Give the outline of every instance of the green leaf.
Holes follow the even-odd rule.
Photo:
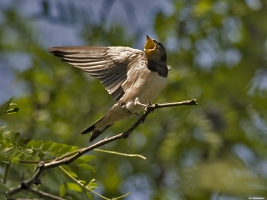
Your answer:
[[[92,199],[93,198],[91,194],[88,192],[86,194],[89,199]]]
[[[0,134],[2,134],[6,128],[6,126],[2,126],[1,128],[0,126]]]
[[[57,143],[55,143],[51,146],[53,147],[50,149],[51,154],[52,153],[58,154],[59,149],[61,149],[62,145]]]
[[[34,143],[37,141],[35,140],[31,140],[27,143],[26,147],[28,148],[32,148]]]
[[[52,141],[48,141],[44,143],[42,147],[42,151],[48,151],[52,146],[54,142]]]
[[[6,114],[7,111],[13,99],[13,97],[10,99],[1,106],[0,111],[0,117],[1,117],[5,114]]]
[[[67,173],[73,177],[76,177],[74,178],[78,177],[77,174],[70,170],[72,169],[65,165],[63,166],[61,166]]]
[[[67,190],[65,183],[64,183],[62,184],[61,184],[59,192],[59,194],[61,197],[65,197],[64,196],[66,193],[66,188]]]
[[[77,180],[78,182],[84,185],[85,183],[86,185],[86,181],[84,180]]]
[[[9,195],[6,193],[10,191],[10,190],[4,183],[0,182],[0,200],[5,199],[5,200],[10,197],[9,196]]]
[[[69,151],[72,147],[65,144],[63,144],[61,149],[60,149],[58,153],[63,154],[67,152],[69,152]]]
[[[14,114],[18,112],[19,110],[19,106],[17,104],[13,103],[11,103],[10,106],[14,107],[9,109],[6,111],[6,114]]]
[[[7,153],[10,154],[15,151],[16,151],[16,148],[14,147],[8,147],[10,148],[6,148],[2,151],[7,154]]]
[[[91,165],[84,163],[79,165],[78,165],[81,169],[88,170],[94,172],[95,172],[95,170]]]
[[[15,142],[18,148],[24,148],[26,144],[27,138],[23,137],[24,138],[20,138]]]
[[[18,112],[19,111],[19,107],[17,107],[7,110],[6,114],[14,114]]]
[[[20,134],[19,132],[14,132],[13,130],[13,132],[8,138],[11,142],[15,142],[18,137]]]
[[[95,156],[93,155],[85,155],[79,158],[81,159],[85,162],[89,162],[95,159]]]
[[[26,154],[32,154],[33,152],[33,150],[31,149],[25,149],[23,152]]]
[[[36,142],[32,144],[32,148],[35,148],[40,149],[44,142],[43,140],[40,140],[36,141]]]
[[[96,182],[95,183],[95,179],[93,179],[87,184],[86,188],[87,187],[91,190],[97,188],[98,188],[98,186]]]
[[[8,162],[8,157],[6,155],[0,154],[0,162]]]
[[[94,155],[86,155],[84,156],[83,156],[75,160],[75,163],[78,165],[82,165],[80,164],[86,163],[93,160],[95,157]]]
[[[18,159],[18,155],[22,152],[18,151],[15,147],[12,152],[11,150],[11,153],[8,155],[9,161],[10,162],[12,163],[13,161],[13,158],[17,157]],[[15,162],[16,162],[16,158],[14,161]]]
[[[11,161],[12,164],[19,164],[20,163],[20,159],[17,157],[13,157]]]
[[[15,131],[7,131],[2,134],[3,139],[6,139],[11,136],[14,132]]]
[[[10,190],[4,183],[0,182],[0,190],[1,194],[3,192],[9,192]]]
[[[65,165],[61,166],[63,169],[67,171],[71,171],[70,167],[66,166],[68,165]]]
[[[72,171],[71,172],[70,170],[66,172],[70,173],[68,174],[75,178],[78,177],[77,174]]]
[[[67,183],[68,190],[69,189],[77,192],[81,192],[82,190],[82,189],[78,184],[69,182],[70,183]]]

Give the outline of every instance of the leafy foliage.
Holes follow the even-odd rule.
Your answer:
[[[27,138],[19,137],[20,133],[13,131],[4,131],[6,130],[6,126],[2,126],[1,128],[0,126],[0,143],[1,147],[0,154],[0,161],[3,162],[7,163],[18,164],[21,156],[26,155],[31,153],[31,150],[26,148],[25,149],[26,139]],[[11,103],[13,99],[14,98],[11,98],[5,103],[1,106],[0,111],[0,117],[1,117],[5,114],[11,114],[15,113],[19,110],[17,104]]]
[[[3,183],[0,183],[0,187],[1,199],[5,199],[9,198],[7,192],[11,190],[6,184],[6,180],[9,173],[7,169],[12,165],[16,165],[20,163],[38,163],[39,161],[50,162],[55,159],[62,159],[74,153],[78,150],[78,147],[69,145],[56,143],[52,141],[36,140],[32,140],[28,142],[26,138],[19,137],[20,133],[13,131],[5,131],[6,127],[2,126],[0,129],[0,162],[5,164],[5,172],[3,175]],[[77,167],[84,171],[88,170],[94,172],[96,171],[94,169],[89,163],[96,157],[92,155],[84,155],[75,160],[76,167]],[[78,192],[82,192],[82,188],[78,184],[70,182],[62,183],[59,191],[59,195],[63,197],[66,196],[67,190]],[[12,103],[13,98],[12,98],[1,106],[0,110],[2,114],[1,117],[5,114],[9,114],[17,112],[18,108],[17,104]],[[62,169],[67,175],[75,179],[77,176],[73,170],[65,165]],[[92,178],[84,188],[90,191],[94,190],[97,186],[97,185]],[[83,185],[87,182],[83,180],[77,180],[77,182]],[[87,192],[88,198],[92,198],[89,192]],[[69,154],[65,155],[67,151]]]

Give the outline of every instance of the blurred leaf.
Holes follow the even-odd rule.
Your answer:
[[[96,189],[94,188],[98,188],[98,186],[96,182],[95,183],[95,179],[93,179],[87,184],[86,188],[87,187],[91,190]]]
[[[95,160],[95,156],[93,155],[86,155],[82,156],[75,160],[74,162],[78,165],[92,161],[94,158]]]
[[[20,134],[21,133],[16,132],[12,132],[14,133],[10,134],[10,136],[8,136],[8,138],[11,142],[15,142]]]
[[[4,183],[0,182],[0,198],[5,199],[9,198],[9,195],[6,193],[10,191],[10,190]]]
[[[33,147],[33,145],[36,141],[35,140],[31,140],[27,143],[26,147],[31,148]]]
[[[13,97],[11,98],[0,107],[0,117],[1,117],[5,114],[6,114],[7,111],[13,99]]]
[[[0,162],[8,162],[8,157],[6,155],[0,154]]]
[[[86,194],[89,199],[93,199],[92,195],[88,192],[86,192]]]
[[[67,171],[69,174],[70,175],[75,178],[78,177],[77,174],[70,170]]]
[[[83,160],[85,162],[89,162],[95,159],[95,155],[84,155],[79,158],[79,159]]]
[[[27,138],[23,137],[25,138],[20,138],[15,141],[17,142],[15,142],[18,147],[21,148],[25,148],[26,144]]]
[[[2,134],[3,139],[7,139],[14,134],[14,131],[7,131]]]
[[[11,102],[10,107],[14,107],[9,109],[6,111],[6,114],[14,114],[18,112],[19,110],[19,106],[17,104],[13,103],[12,104]]]
[[[44,140],[37,140],[39,141],[35,141],[31,144],[31,148],[35,148],[40,149],[44,143]]]
[[[91,172],[96,172],[94,168],[90,165],[85,163],[79,165],[78,164],[79,168],[86,170],[93,171]]]
[[[69,182],[70,183],[66,183],[66,184],[68,188],[69,189],[77,192],[81,192],[82,190],[82,188],[77,184]]]
[[[44,143],[42,147],[42,151],[48,151],[52,146],[54,142],[52,141],[48,141]]]
[[[64,197],[66,193],[66,189],[67,189],[65,185],[65,183],[62,183],[60,187],[59,194],[61,197]]]
[[[12,164],[19,164],[20,163],[20,159],[17,157],[13,157],[11,161]]]
[[[2,134],[6,128],[6,126],[2,126],[1,128],[0,126],[0,134],[2,138]]]
[[[31,149],[25,149],[23,152],[26,154],[32,154],[33,152],[33,150]]]

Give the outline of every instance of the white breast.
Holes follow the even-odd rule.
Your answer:
[[[134,89],[136,90],[130,101],[127,101],[126,105],[126,109],[131,112],[134,113],[138,113],[145,108],[139,105],[135,105],[135,100],[138,96],[140,102],[143,104],[148,104],[149,101],[153,101],[155,98],[165,86],[167,81],[167,79],[166,77],[162,77],[160,76],[155,72],[150,71],[149,74],[144,81],[139,81],[140,85],[137,87],[133,87],[130,90],[133,92],[134,92],[132,89]],[[137,83],[133,84],[136,85]]]

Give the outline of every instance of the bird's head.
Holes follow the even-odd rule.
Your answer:
[[[152,39],[147,35],[146,43],[144,47],[144,51],[146,55],[148,60],[154,60],[152,61],[162,62],[166,63],[167,60],[166,51],[162,44],[159,42],[153,39]]]

